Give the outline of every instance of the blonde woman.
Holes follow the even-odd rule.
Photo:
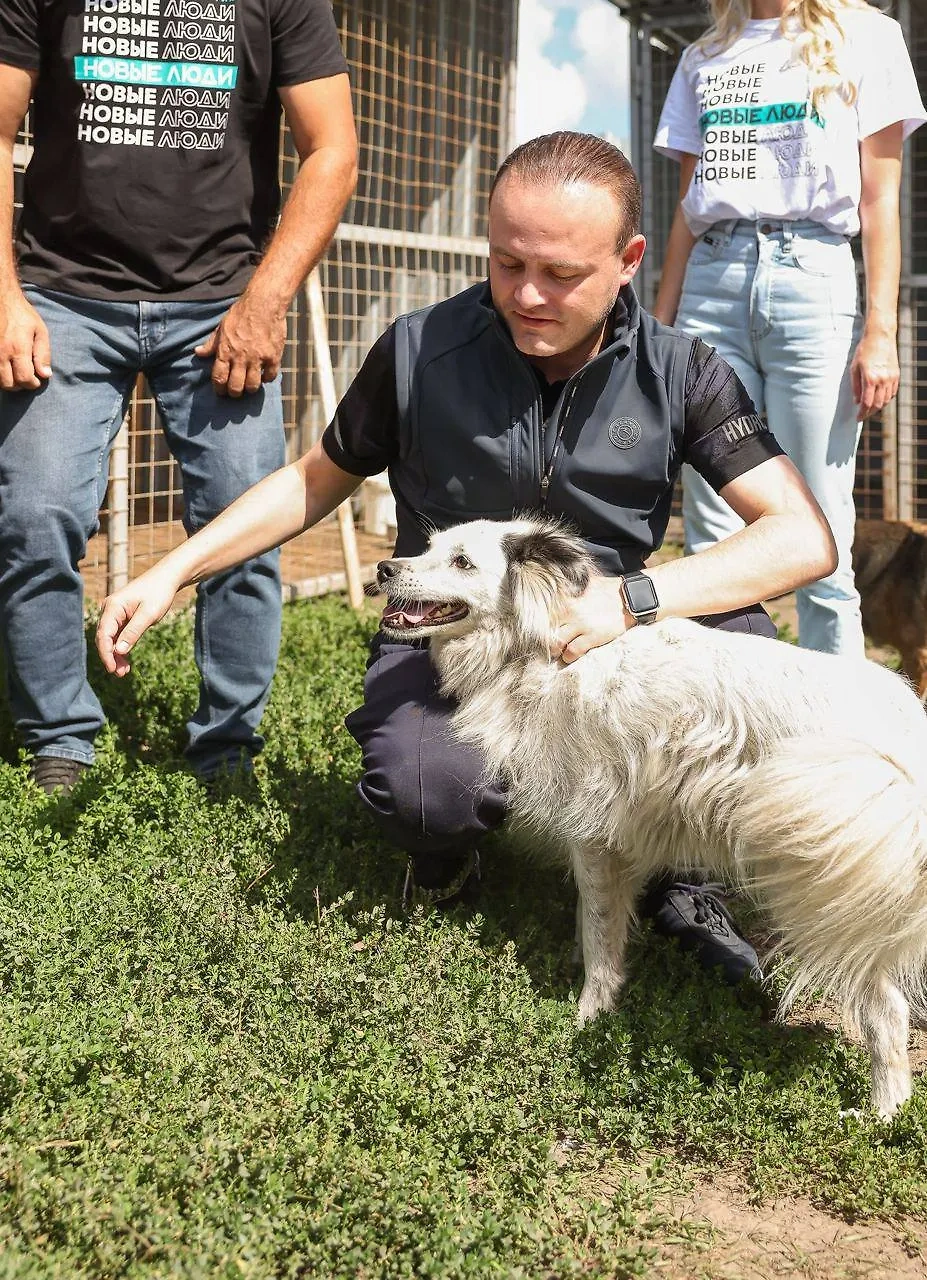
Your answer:
[[[736,370],[773,433],[804,475],[832,525],[840,555],[836,572],[798,592],[800,644],[820,651],[863,654],[863,635],[851,564],[855,459],[861,419],[879,411],[898,391],[896,320],[900,257],[899,206],[902,142],[926,117],[899,24],[859,0],[711,0],[712,27],[683,57],[671,83],[655,139],[655,149],[681,163],[680,195],[653,314],[712,345]],[[688,467],[683,468],[686,550],[696,552],[734,532],[742,523],[704,481]],[[860,310],[850,239],[861,231],[866,283],[864,318]],[[748,433],[740,447],[753,447]]]

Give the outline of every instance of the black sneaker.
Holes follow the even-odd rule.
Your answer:
[[[642,914],[650,917],[655,931],[664,936],[676,938],[683,950],[694,951],[702,965],[707,968],[720,968],[726,981],[734,985],[748,976],[761,981],[763,976],[755,949],[739,930],[720,896],[723,886],[715,884],[689,884],[676,882],[669,885],[662,884],[648,894],[644,900]]]
[[[409,856],[402,895],[403,908],[408,912],[419,906],[440,911],[444,911],[461,904],[471,906],[478,900],[481,884],[480,853],[474,849],[452,860],[459,864],[446,880],[442,875],[440,883],[428,883],[434,879],[435,860],[422,858],[420,867],[416,867],[416,859]]]
[[[33,783],[48,795],[58,792],[65,796],[70,794],[82,774],[88,769],[89,765],[75,760],[51,756],[39,756],[32,759],[29,770],[29,775]]]

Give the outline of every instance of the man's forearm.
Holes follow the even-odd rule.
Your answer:
[[[354,189],[356,169],[344,152],[335,148],[322,148],[309,155],[300,167],[294,184],[283,208],[279,225],[244,295],[278,318],[284,316],[297,291],[321,257],[332,238],[343,210]]]
[[[660,616],[692,617],[739,609],[782,595],[832,572],[836,558],[832,535],[824,522],[808,512],[767,514],[732,536],[699,553],[663,563],[649,570],[661,604]]]
[[[277,378],[287,335],[286,315],[295,294],[328,245],[356,180],[357,144],[347,75],[341,74],[278,89],[290,132],[301,164],[278,227],[249,284],[208,339],[194,349],[198,357],[212,360],[212,381],[217,394],[236,397],[257,392],[262,383]]]
[[[37,390],[52,373],[48,330],[38,313],[24,295],[19,282],[13,242],[14,180],[13,152],[16,140],[27,110],[35,77],[34,73],[0,64],[0,389],[6,391]]]
[[[10,289],[19,287],[13,242],[14,186],[13,144],[6,139],[0,139],[0,293],[5,293]]]
[[[318,443],[299,461],[276,471],[242,495],[214,520],[148,570],[107,598],[97,630],[97,647],[107,670],[123,676],[131,668],[126,656],[144,632],[167,613],[180,587],[197,583],[282,543],[318,521],[347,498],[361,480],[334,465]]]
[[[326,516],[351,494],[361,480],[343,472],[322,456],[321,445],[316,445],[307,457],[280,469],[253,486],[206,526],[159,561],[156,569],[170,578],[176,588],[197,583],[287,541]]]
[[[0,293],[20,289],[13,245],[14,193],[14,173],[13,156],[16,140],[26,114],[37,73],[6,65],[0,65]]]
[[[761,515],[740,532],[702,552],[663,563],[646,571],[652,580],[659,603],[656,620],[677,617],[695,618],[746,608],[829,574],[837,562],[833,538],[822,515],[804,502],[791,507]],[[551,654],[569,663],[596,647],[613,641],[635,624],[615,578],[594,576],[582,596],[573,599],[559,620],[551,642]]]

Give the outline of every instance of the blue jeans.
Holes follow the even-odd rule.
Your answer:
[[[833,574],[796,592],[801,645],[824,652],[863,655],[864,647],[859,600],[853,577],[851,554],[855,520],[853,493],[859,430],[848,369],[861,332],[856,273],[849,241],[812,221],[717,223],[696,242],[689,261],[677,321],[678,328],[714,346],[738,374],[776,438],[806,480],[833,528],[840,561]],[[742,528],[742,522],[699,475],[686,465],[683,472],[686,550],[696,552]]]
[[[77,567],[95,530],[107,483],[109,453],[124,416],[138,372],[144,373],[159,409],[168,444],[182,471],[187,533],[200,528],[256,481],[284,463],[284,440],[279,380],[239,399],[217,397],[210,382],[211,362],[194,356],[194,348],[212,332],[232,302],[121,302],[95,301],[26,286],[25,292],[49,328],[54,373],[38,391],[0,392],[0,626],[14,723],[30,753],[92,763],[94,739],[105,718],[86,677],[82,582]],[[201,678],[198,709],[188,724],[188,755],[195,771],[205,778],[225,765],[248,764],[264,743],[256,731],[269,693],[279,647],[281,604],[278,552],[271,552],[199,585],[196,604],[195,655]]]

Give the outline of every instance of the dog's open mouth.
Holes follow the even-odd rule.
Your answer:
[[[396,631],[412,631],[428,627],[440,626],[463,619],[468,615],[468,607],[461,602],[404,601],[400,603],[388,603],[382,614],[382,625]]]

